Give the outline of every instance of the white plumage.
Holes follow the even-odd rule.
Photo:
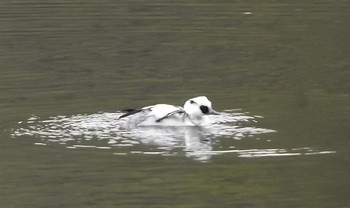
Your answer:
[[[186,101],[183,107],[166,104],[158,104],[141,108],[142,109],[130,109],[126,111],[128,112],[119,117],[122,118],[131,116],[126,123],[126,127],[129,128],[140,126],[202,126],[210,124],[210,122],[207,115],[217,115],[218,113],[212,109],[211,103],[206,96],[200,96],[198,97],[192,98]]]

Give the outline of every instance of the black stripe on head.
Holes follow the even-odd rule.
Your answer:
[[[196,102],[192,100],[190,100],[190,104],[195,104]]]
[[[209,112],[209,108],[207,106],[202,105],[200,106],[200,110],[201,110],[203,114],[208,114]]]

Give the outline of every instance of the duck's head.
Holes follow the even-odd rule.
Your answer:
[[[197,96],[199,97],[192,98],[186,101],[184,105],[184,109],[185,111],[190,117],[199,118],[205,115],[219,115],[219,113],[212,109],[212,105],[211,103],[206,96]]]

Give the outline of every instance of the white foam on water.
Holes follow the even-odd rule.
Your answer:
[[[263,117],[258,115],[253,116],[239,109],[230,109],[223,112],[217,116],[210,116],[213,125],[204,128],[196,127],[144,127],[128,130],[123,128],[125,120],[117,119],[123,114],[119,112],[113,113],[106,113],[102,112],[94,114],[79,114],[71,116],[60,115],[42,119],[36,116],[33,116],[24,121],[17,122],[17,127],[12,130],[12,138],[28,137],[32,137],[37,139],[34,144],[40,146],[47,146],[51,144],[57,144],[64,145],[69,149],[75,149],[79,148],[104,150],[125,149],[122,151],[118,151],[112,154],[118,155],[137,154],[152,155],[175,156],[181,153],[190,158],[201,161],[208,161],[213,155],[233,154],[246,158],[274,156],[293,156],[304,155],[327,154],[334,153],[334,151],[323,150],[319,152],[307,147],[295,148],[290,150],[284,149],[251,149],[243,150],[235,149],[235,145],[230,144],[226,149],[220,143],[221,139],[227,139],[240,140],[257,137],[257,135],[276,132],[275,130],[264,128],[255,127]],[[150,149],[145,150],[145,147]]]

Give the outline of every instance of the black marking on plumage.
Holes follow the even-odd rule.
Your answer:
[[[127,108],[129,109],[124,109],[120,111],[128,113],[135,111],[140,109],[131,108]]]
[[[207,106],[202,105],[200,106],[200,110],[201,110],[203,114],[208,114],[209,112],[209,108]]]
[[[124,109],[126,110],[122,110],[126,112],[126,113],[120,116],[119,119],[122,118],[135,114],[140,112],[144,109]]]
[[[185,111],[181,109],[177,110],[171,112],[160,118],[156,120],[156,122],[160,122],[166,118],[167,118],[175,114],[180,113],[185,113]]]

